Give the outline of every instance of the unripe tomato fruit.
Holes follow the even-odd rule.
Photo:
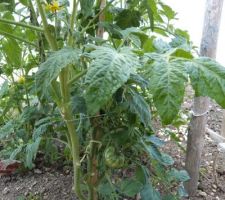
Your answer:
[[[124,166],[125,161],[125,157],[122,153],[120,154],[117,153],[115,148],[111,146],[109,147],[107,147],[104,154],[104,157],[106,165],[111,168],[120,168]]]

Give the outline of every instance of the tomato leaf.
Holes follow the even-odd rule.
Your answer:
[[[184,182],[189,180],[190,178],[187,172],[188,171],[182,170],[178,171],[178,170],[173,168],[169,173],[169,176],[173,179],[175,179],[181,182]]]
[[[138,193],[140,192],[143,187],[143,184],[137,180],[136,179],[132,179],[132,178],[130,179],[126,179],[121,182],[121,184],[120,189],[122,193],[129,197],[133,197]]]
[[[225,68],[215,61],[209,58],[203,57],[195,59],[193,61],[189,63],[188,68],[188,69],[190,76],[192,85],[195,91],[195,95],[198,96],[208,96],[215,100],[218,104],[225,108]]]
[[[81,51],[77,49],[69,48],[64,48],[51,54],[50,56],[45,62],[41,64],[36,74],[36,87],[37,91],[41,91],[43,94],[46,90],[46,88],[48,88],[53,80],[55,80],[58,76],[61,70],[69,65],[78,63],[80,55],[81,55]]]
[[[29,169],[33,168],[34,164],[33,165],[33,160],[35,159],[38,149],[41,139],[40,137],[38,138],[33,142],[29,143],[28,143],[26,147],[26,151],[25,166],[29,168]]]
[[[163,123],[163,124],[167,124],[171,123],[178,113],[182,102],[183,102],[184,93],[185,89],[185,84],[188,79],[188,77],[185,66],[183,61],[178,59],[170,61],[163,59],[158,58],[154,62],[147,65],[150,70],[148,74],[150,83],[150,90],[153,95],[153,100],[159,114]]]
[[[129,99],[129,107],[131,111],[132,112],[136,114],[137,114],[140,119],[140,120],[146,127],[150,125],[151,117],[150,109],[149,106],[143,97],[133,90],[130,90],[129,94],[131,95]]]
[[[4,82],[1,86],[0,91],[0,98],[1,98],[5,95],[6,95],[9,89],[9,85],[7,80],[5,81]]]
[[[133,54],[129,48],[122,48],[119,52],[111,48],[101,46],[103,47],[96,47],[96,50],[89,55],[94,58],[86,75],[85,84],[86,82],[87,87],[85,95],[86,102],[88,109],[89,113],[95,114],[110,98],[129,78],[131,73],[135,73],[135,69],[139,66],[138,58]]]
[[[163,11],[162,11],[165,16],[170,20],[174,19],[177,13],[170,7],[169,6],[162,3],[160,3],[161,7],[162,7]]]
[[[86,0],[84,1],[80,1],[81,11],[81,13],[86,17],[84,18],[91,16],[92,12],[92,9],[95,1],[93,0]]]
[[[29,6],[29,4],[28,0],[19,0],[20,3],[25,6]]]
[[[154,189],[150,183],[148,184],[146,184],[142,190],[140,194],[141,194],[141,199],[144,200],[161,200],[161,198],[159,192]]]
[[[156,1],[154,0],[145,0],[144,3],[147,10],[148,17],[149,17],[150,25],[152,32],[154,29],[154,18],[157,13],[157,8]]]
[[[163,153],[162,154],[162,164],[165,166],[169,166],[174,164],[174,160],[173,159],[170,155]]]
[[[121,29],[125,29],[131,27],[139,27],[141,18],[141,15],[139,11],[133,10],[125,9],[123,10],[117,15],[115,21],[116,19],[116,25],[120,27]]]
[[[2,43],[3,51],[5,52],[6,56],[6,58],[7,62],[17,68],[19,68],[21,64],[21,61],[22,51],[18,43],[13,39],[8,38],[7,40]]]
[[[13,133],[14,131],[14,125],[13,120],[8,121],[6,124],[5,123],[2,127],[1,125],[0,132],[0,139],[3,139],[8,136],[8,135]]]
[[[154,135],[150,135],[152,136],[146,136],[144,137],[145,141],[146,142],[150,142],[157,146],[158,147],[163,147],[161,146],[165,145],[165,141],[162,140]]]
[[[193,55],[189,52],[191,51],[187,51],[183,49],[179,48],[175,49],[174,51],[170,56],[180,57],[183,58],[192,59],[193,57]]]

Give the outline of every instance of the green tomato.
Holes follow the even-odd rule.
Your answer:
[[[120,168],[124,166],[125,160],[125,156],[122,154],[120,154],[116,153],[116,149],[115,148],[111,146],[112,147],[109,147],[105,150],[104,157],[106,165],[111,168]]]
[[[22,139],[20,139],[22,138],[18,139],[19,144],[23,145],[22,144],[24,143]]]

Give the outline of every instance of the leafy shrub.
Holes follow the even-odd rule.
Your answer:
[[[224,101],[225,89],[225,69],[210,58],[196,58],[190,39],[187,32],[174,28],[171,22],[175,18],[176,14],[171,8],[160,1],[153,0],[133,1],[73,1],[72,14],[68,11],[69,1],[65,0],[58,2],[44,2],[38,1],[19,1],[22,7],[30,17],[30,22],[17,7],[13,8],[22,19],[17,23],[12,14],[12,8],[2,4],[3,10],[0,20],[0,34],[5,36],[0,44],[2,51],[2,74],[8,79],[2,86],[0,93],[1,97],[1,124],[0,137],[10,139],[5,145],[3,154],[23,160],[28,169],[33,167],[33,161],[41,142],[50,137],[55,137],[59,140],[64,135],[67,142],[65,152],[68,158],[68,149],[71,153],[74,170],[74,190],[79,199],[87,199],[86,194],[90,200],[103,199],[119,199],[123,197],[134,197],[139,194],[142,199],[178,199],[186,194],[182,183],[190,179],[184,170],[173,169],[173,158],[159,150],[165,142],[156,137],[151,121],[159,116],[163,125],[167,125],[178,119],[180,107],[183,101],[186,84],[191,83],[196,96],[208,96],[216,100],[221,106],[225,107]],[[14,81],[16,72],[22,73],[24,77]],[[41,22],[37,19],[36,6],[41,18]]]

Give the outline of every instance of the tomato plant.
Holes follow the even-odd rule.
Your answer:
[[[49,132],[53,133],[66,144],[71,153],[74,173],[74,191],[79,199],[119,199],[125,196],[133,198],[139,193],[143,200],[152,199],[177,199],[185,194],[183,183],[189,179],[188,174],[183,170],[177,170],[173,168],[173,158],[159,150],[165,142],[156,137],[151,122],[152,118],[159,116],[163,125],[171,124],[177,118],[183,99],[186,85],[190,83],[193,87],[196,96],[209,96],[225,108],[225,70],[220,64],[209,58],[197,57],[187,32],[176,28],[171,24],[177,15],[169,6],[159,0],[144,0],[140,1],[132,0],[122,1],[117,0],[55,1],[28,0],[10,1],[14,3],[2,0],[0,6],[2,11],[0,15],[1,55],[1,75],[5,80],[0,91],[1,101],[1,123],[0,138],[13,138],[12,146],[15,150],[10,156],[16,157],[19,151],[25,150],[25,164],[31,168],[38,148]],[[117,175],[122,170],[131,170],[132,175],[121,177]],[[166,188],[161,195],[158,190],[158,186]],[[57,134],[60,130],[65,135],[63,139]]]

